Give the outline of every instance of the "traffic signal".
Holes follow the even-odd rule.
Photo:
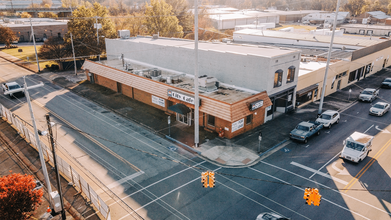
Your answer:
[[[302,197],[306,200],[306,204],[311,205],[312,203],[312,198],[311,196],[312,192],[312,188],[305,188],[304,197]]]
[[[321,197],[322,197],[319,193],[318,189],[316,188],[315,189],[314,188],[312,193],[313,197],[313,202],[314,206],[318,206],[320,205]]]
[[[208,187],[208,178],[209,172],[202,172],[201,177],[201,182],[203,187],[206,188]]]
[[[215,173],[213,171],[209,171],[209,187],[212,188],[215,186]]]

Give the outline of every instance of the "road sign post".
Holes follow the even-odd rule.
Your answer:
[[[168,120],[169,132],[169,137],[170,135],[170,127],[171,119],[170,121],[171,117],[172,116],[168,116]]]

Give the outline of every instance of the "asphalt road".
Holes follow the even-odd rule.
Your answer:
[[[125,203],[145,219],[255,219],[261,212],[274,212],[292,219],[388,219],[390,215],[390,192],[377,190],[390,190],[390,179],[388,174],[391,170],[389,158],[391,141],[391,113],[378,117],[368,115],[370,103],[356,103],[341,113],[341,122],[330,129],[323,129],[321,135],[311,138],[307,144],[288,141],[277,151],[253,167],[238,169],[228,169],[215,166],[179,149],[171,148],[171,144],[141,127],[118,116],[88,101],[45,81],[45,86],[31,91],[36,116],[41,128],[44,129],[43,115],[48,111],[53,113],[58,124],[57,137],[63,151],[67,150],[119,197],[104,197],[105,202],[110,206],[112,219],[134,219],[132,211],[123,208]],[[342,141],[355,131],[359,131],[375,136],[373,150],[365,160],[358,164],[343,161],[337,157],[342,148]],[[0,96],[0,102],[28,121],[30,120],[25,98],[12,100],[4,96]],[[7,81],[15,80],[21,82],[21,76],[28,73],[24,70],[12,65],[5,65],[1,59],[0,79]],[[303,198],[304,187],[318,187],[323,198],[320,207],[306,205]],[[205,170],[215,170],[217,188],[202,188],[199,174]],[[373,104],[380,100],[391,102],[391,90],[381,89],[379,98]],[[27,77],[29,86],[43,80],[37,75],[31,75]],[[368,77],[368,87],[378,86],[381,79]],[[95,136],[89,139],[83,134],[65,126],[67,124]],[[146,152],[135,151],[129,148],[130,146]],[[105,137],[106,141],[98,137]]]

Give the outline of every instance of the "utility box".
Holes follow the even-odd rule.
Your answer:
[[[60,196],[57,191],[54,191],[50,193],[50,194],[52,198],[52,202],[53,200],[54,205],[53,209],[55,213],[57,213],[61,211],[62,211],[61,206]]]
[[[118,30],[118,35],[121,39],[125,39],[130,38],[130,31],[128,30]]]

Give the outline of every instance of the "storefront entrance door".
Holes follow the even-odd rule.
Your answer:
[[[188,125],[189,127],[191,124],[191,112],[190,112],[185,115],[177,113],[176,114],[176,120],[180,122]]]

